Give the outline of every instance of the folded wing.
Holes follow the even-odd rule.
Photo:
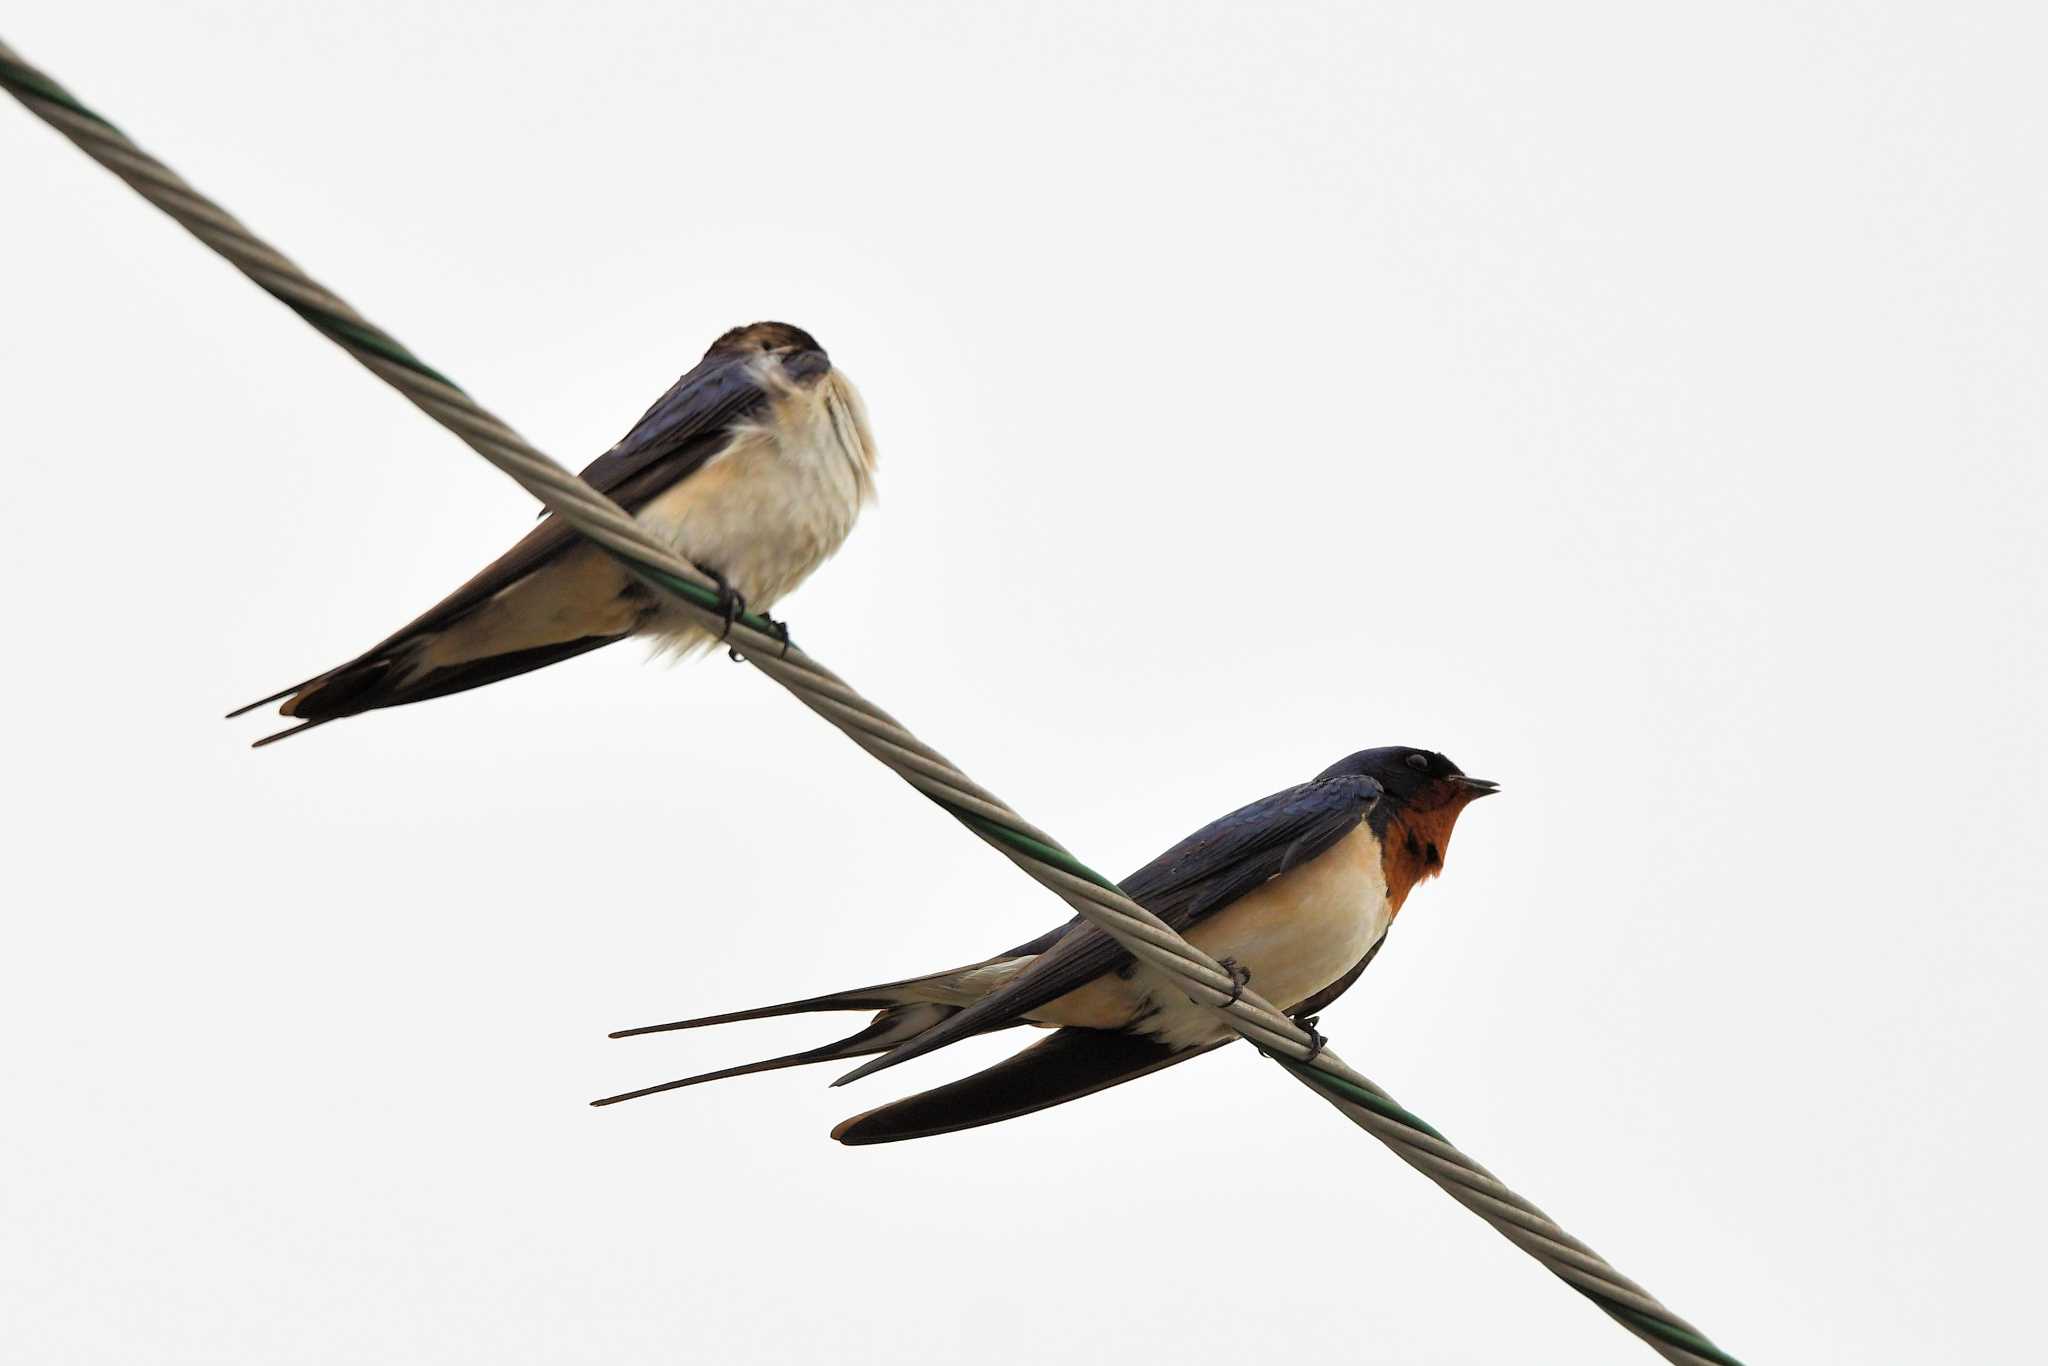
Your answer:
[[[1206,826],[1125,880],[1121,889],[1182,934],[1273,877],[1322,854],[1357,827],[1382,790],[1374,780],[1358,775],[1338,775],[1303,784],[1257,801]],[[1009,1022],[1130,961],[1130,956],[1110,936],[1089,924],[1065,932],[1013,981],[838,1080],[840,1085]]]
[[[925,1137],[994,1123],[1077,1099],[1187,1060],[1220,1045],[1178,1049],[1136,1035],[1066,1027],[986,1070],[850,1118],[834,1128],[832,1137],[848,1145],[865,1145]]]

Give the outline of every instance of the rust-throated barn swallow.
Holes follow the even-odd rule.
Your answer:
[[[858,392],[808,332],[787,324],[766,322],[731,329],[609,450],[580,474],[720,583],[727,612],[762,611],[796,587],[843,543],[871,490],[876,451]],[[650,635],[680,652],[710,641],[696,619],[644,585],[563,521],[552,517],[429,611],[367,651],[334,669],[230,713],[233,717],[283,697],[282,714],[302,721],[258,745],[346,716],[459,692],[527,672],[636,634]]]
[[[1466,806],[1498,785],[1466,776],[1443,755],[1406,746],[1356,752],[1305,783],[1249,804],[1194,833],[1121,883],[1122,889],[1296,1020],[1308,1022],[1358,980],[1413,887],[1441,870],[1455,821]],[[1077,919],[1035,940],[964,968],[771,1006],[619,1032],[618,1037],[815,1011],[878,1010],[864,1030],[822,1047],[678,1080],[594,1102],[599,1105],[748,1073],[883,1053],[835,1085],[974,1035],[1025,1023],[1057,1032],[984,1071],[850,1118],[832,1131],[843,1144],[867,1144],[921,1137],[984,1125],[1063,1103],[1196,1056],[1238,1037],[1214,1011],[1190,1001],[1170,980],[1132,958],[1102,931]]]

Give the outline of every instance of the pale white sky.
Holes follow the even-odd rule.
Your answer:
[[[1444,880],[1419,890],[1365,981],[1323,1021],[1345,1056],[1749,1362],[1995,1361],[2032,1339],[2042,1102],[2044,514],[2048,217],[2036,6],[1891,4],[1242,6],[21,4],[0,34],[564,461],[598,453],[727,325],[770,316],[808,326],[864,389],[882,448],[881,504],[787,613],[810,648],[1097,866],[1120,876],[1199,823],[1371,743],[1427,744],[1506,788],[1464,820]],[[1048,1115],[927,1142],[849,1151],[825,1139],[836,1119],[997,1057],[1013,1038],[954,1049],[840,1092],[822,1071],[778,1073],[593,1112],[590,1097],[829,1038],[836,1018],[608,1043],[605,1030],[946,967],[1035,934],[1063,909],[769,684],[719,659],[665,669],[629,645],[478,693],[358,720],[258,754],[220,712],[348,656],[436,598],[530,524],[525,496],[22,110],[0,104],[0,437],[12,475],[5,710],[8,945],[0,970],[0,1300],[12,1355],[47,1363],[1279,1361],[1642,1363],[1648,1350],[1244,1047]]]

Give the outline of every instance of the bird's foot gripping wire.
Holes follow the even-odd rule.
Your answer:
[[[791,643],[791,634],[787,624],[776,619],[764,612],[759,614],[764,624],[764,632],[779,642],[779,657],[786,659]]]
[[[719,571],[706,567],[705,572],[712,579],[716,589],[716,597],[714,608],[724,622],[718,640],[723,641],[729,640],[734,623],[748,611],[746,600]],[[728,653],[731,659],[738,661],[741,657],[736,649],[729,648]],[[786,630],[784,636],[786,650]]]
[[[735,623],[750,612],[745,597],[738,592],[720,572],[706,568],[705,572],[713,579],[717,592],[714,607],[722,619],[723,625],[718,640],[728,641]],[[757,614],[763,624],[762,631],[780,643],[779,657],[786,658],[792,641],[788,626],[764,612]],[[737,647],[728,647],[728,657],[737,663],[743,658]]]
[[[1306,1063],[1313,1063],[1327,1047],[1328,1039],[1316,1027],[1320,1016],[1298,1017],[1295,1022],[1310,1036],[1309,1052],[1302,1061]]]
[[[748,611],[745,598],[735,589],[720,571],[706,567],[705,572],[712,580],[716,590],[714,607],[724,624],[719,637],[722,642],[729,637],[734,623]]]
[[[792,641],[788,625],[764,613],[758,613],[758,618],[763,623],[762,632],[779,642],[778,657],[786,660]],[[728,646],[728,658],[735,662],[743,662],[744,658],[737,645]],[[726,635],[730,634],[731,624],[729,620],[726,627]]]
[[[1224,1008],[1235,1005],[1241,998],[1251,979],[1251,971],[1231,958],[1220,959],[1218,964],[1229,976],[1232,983],[1228,999],[1224,1004]]]

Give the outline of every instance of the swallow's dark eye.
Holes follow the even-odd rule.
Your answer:
[[[1406,762],[1410,767],[1426,773],[1429,767],[1429,760],[1426,755],[1417,753],[1407,756]]]

